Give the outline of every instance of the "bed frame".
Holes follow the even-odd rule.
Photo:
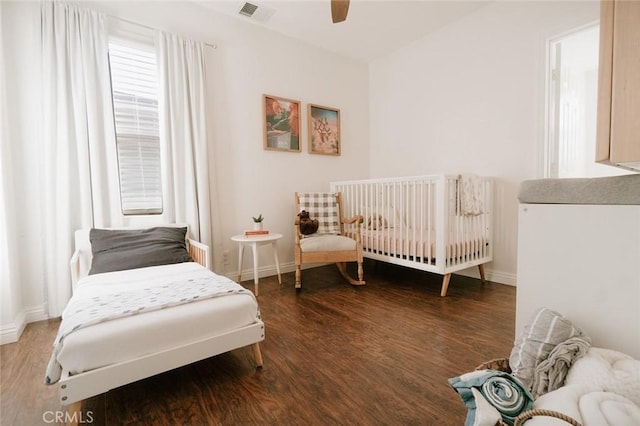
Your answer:
[[[364,257],[443,275],[441,296],[445,297],[452,273],[470,267],[478,266],[481,280],[485,282],[484,264],[492,261],[493,183],[490,177],[476,177],[482,208],[481,214],[465,215],[461,203],[461,175],[431,175],[421,176],[331,182],[331,192],[341,192],[344,205],[344,215],[348,217],[358,214],[364,217],[362,231],[363,253]]]
[[[263,363],[259,345],[265,336],[264,323],[259,320],[255,323],[242,328],[173,348],[115,364],[73,375],[63,370],[61,378],[57,384],[59,391],[59,401],[70,413],[79,413],[82,400],[139,380],[238,348],[251,345],[256,366],[261,368]],[[70,261],[73,286],[77,283],[78,279],[86,275],[90,266],[90,256],[89,229],[75,231],[76,250]],[[209,250],[208,246],[192,240],[188,240],[188,250],[195,261],[209,268]],[[74,414],[70,414],[70,418],[75,418]]]

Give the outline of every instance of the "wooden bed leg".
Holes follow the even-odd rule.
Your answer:
[[[484,283],[485,283],[486,280],[485,277],[484,265],[483,264],[479,264],[481,265],[478,265],[480,276],[481,282]]]
[[[259,368],[261,368],[263,364],[263,361],[259,345],[257,342],[252,345],[252,349],[256,365]]]
[[[83,419],[83,415],[81,410],[82,408],[82,401],[78,401],[67,406],[66,409],[65,424],[68,426],[76,426],[80,423],[85,421],[87,421]]]
[[[441,293],[441,297],[445,297],[446,296],[449,284],[451,278],[451,274],[450,273],[444,275],[442,284]]]

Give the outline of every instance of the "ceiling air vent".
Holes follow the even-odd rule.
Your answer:
[[[255,3],[245,2],[239,10],[238,13],[251,19],[259,22],[266,23],[269,19],[274,13],[275,9],[259,4]]]
[[[241,9],[239,11],[240,14],[248,17],[252,17],[255,12],[258,8],[258,6],[254,4],[247,2],[245,2]]]

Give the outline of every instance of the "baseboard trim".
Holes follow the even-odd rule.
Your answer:
[[[485,276],[486,280],[493,282],[512,286],[516,286],[517,280],[516,274],[496,270],[487,268],[485,270]],[[480,278],[477,266],[466,270],[456,272],[455,274],[476,278]]]
[[[28,323],[49,319],[49,318],[45,311],[45,305],[43,304],[38,306],[30,307],[24,309],[15,317],[14,322],[0,327],[0,345],[17,342],[19,339],[25,328]]]
[[[27,324],[34,322],[51,319],[46,312],[46,306],[43,302],[43,304],[25,309],[25,319]]]
[[[275,264],[271,264],[273,265],[262,266],[258,268],[258,278],[263,278],[277,275],[277,270]],[[281,274],[283,274],[295,271],[295,262],[287,262],[279,265]],[[242,269],[241,276],[242,281],[253,280],[254,278],[253,268]],[[237,275],[237,271],[225,271],[224,275],[229,278],[235,281],[238,277]]]
[[[512,286],[517,286],[517,275],[513,273],[503,272],[505,271],[488,270],[486,278],[490,281]]]
[[[18,314],[14,320],[14,322],[3,326],[0,329],[0,345],[17,342],[23,331],[26,326],[26,317],[24,309]]]

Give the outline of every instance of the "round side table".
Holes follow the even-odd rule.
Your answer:
[[[279,284],[282,285],[276,242],[284,236],[278,233],[270,233],[265,235],[253,235],[247,236],[243,234],[236,235],[231,237],[231,240],[239,244],[238,269],[238,277],[237,282],[241,282],[242,263],[243,261],[244,247],[248,245],[252,247],[253,261],[253,270],[255,290],[255,295],[258,296],[258,260],[257,247],[262,245],[271,244],[273,251]]]

